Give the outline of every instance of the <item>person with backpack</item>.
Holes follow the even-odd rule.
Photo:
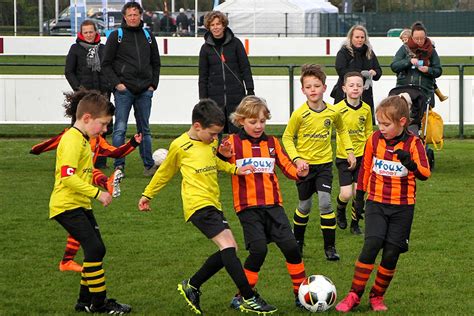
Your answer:
[[[106,43],[105,54],[102,65],[104,73],[114,87],[115,111],[115,121],[113,135],[113,146],[118,147],[124,144],[130,110],[133,106],[137,129],[143,136],[139,149],[144,166],[144,176],[151,177],[155,173],[157,168],[152,157],[152,142],[149,124],[153,94],[158,85],[161,65],[158,47],[156,40],[147,30],[143,28],[144,24],[141,18],[143,10],[138,2],[128,2],[123,6],[122,11],[123,18],[121,27],[110,34]],[[115,169],[125,170],[125,158],[117,158],[114,163]]]

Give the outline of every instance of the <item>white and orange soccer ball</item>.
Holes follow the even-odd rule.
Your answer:
[[[152,157],[155,163],[155,165],[160,166],[163,162],[167,156],[168,152],[168,150],[163,148],[159,148],[153,152]]]
[[[311,275],[304,280],[299,287],[299,291],[298,296],[299,300],[304,307],[311,312],[323,312],[331,308],[335,304],[337,296],[336,288],[332,281],[328,278],[322,275]]]

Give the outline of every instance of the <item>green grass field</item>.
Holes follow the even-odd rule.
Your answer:
[[[133,306],[133,313],[137,315],[191,315],[176,289],[177,283],[191,275],[216,248],[191,225],[184,223],[181,206],[180,175],[176,176],[152,202],[153,212],[143,214],[137,210],[137,202],[149,179],[143,177],[141,163],[137,150],[127,158],[126,176],[122,185],[122,195],[106,208],[94,203],[95,214],[98,220],[107,249],[104,266],[107,279],[108,295]],[[418,196],[409,252],[401,256],[395,277],[386,295],[386,302],[390,309],[387,315],[470,315],[474,309],[472,296],[474,233],[472,226],[472,189],[468,181],[474,177],[472,159],[474,141],[449,139],[442,151],[436,152],[436,169],[428,182],[418,182]],[[48,203],[53,184],[55,153],[51,152],[36,157],[28,153],[31,146],[41,140],[31,132],[27,137],[15,138],[1,133],[0,180],[1,222],[0,257],[0,315],[77,315],[73,310],[79,287],[79,274],[71,272],[59,272],[58,267],[65,245],[66,233],[55,221],[48,220]],[[327,262],[324,257],[317,209],[314,209],[307,232],[307,244],[304,258],[308,274],[324,274],[336,283],[339,302],[349,289],[353,272],[353,265],[362,246],[363,238],[351,235],[349,231],[337,230],[337,247],[342,258],[340,262]],[[275,246],[271,244],[258,286],[259,292],[270,302],[279,307],[279,315],[305,315],[294,307],[290,280],[286,270],[283,257]],[[225,272],[221,271],[202,287],[202,309],[208,315],[238,315],[227,307],[235,291],[235,287]],[[241,228],[232,208],[229,175],[221,175],[219,179],[224,210],[240,246],[239,257],[245,258]],[[279,175],[288,216],[292,216],[297,200],[295,184]],[[167,147],[172,139],[162,137],[154,138],[154,148]],[[370,314],[366,295],[356,313]],[[60,131],[60,126],[50,126],[44,133],[50,135]],[[10,126],[10,135],[19,135],[24,126],[17,126],[17,132]],[[166,133],[177,134],[185,127],[179,127]],[[271,131],[277,133],[282,130],[272,126]],[[82,263],[82,250],[76,259]],[[336,314],[333,308],[328,314]],[[6,130],[0,124],[0,131]]]

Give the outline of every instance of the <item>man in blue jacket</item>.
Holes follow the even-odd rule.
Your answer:
[[[122,11],[123,18],[121,28],[112,32],[107,40],[104,59],[102,65],[103,71],[114,88],[115,110],[115,121],[113,135],[113,145],[117,147],[124,144],[130,110],[133,106],[138,133],[142,133],[143,137],[139,150],[144,166],[144,175],[151,177],[157,169],[152,158],[152,143],[149,122],[153,93],[157,88],[159,80],[161,63],[157,44],[155,38],[147,31],[143,29],[143,22],[141,18],[143,10],[138,2],[128,2],[123,6]],[[115,168],[125,170],[125,158],[115,159]]]

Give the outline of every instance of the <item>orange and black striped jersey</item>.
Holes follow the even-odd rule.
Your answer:
[[[399,205],[411,205],[415,204],[416,190],[416,185],[415,178],[422,180],[428,179],[430,175],[430,169],[426,154],[425,149],[420,139],[411,133],[405,131],[398,139],[386,140],[383,136],[380,131],[376,131],[367,140],[362,163],[359,172],[357,189],[368,193],[367,199],[381,203]],[[411,159],[417,164],[417,169],[412,172],[402,165],[395,152],[398,148],[410,153]]]
[[[234,154],[229,160],[230,163],[235,163],[238,168],[252,163],[255,167],[255,173],[244,175],[232,175],[232,183],[234,208],[237,212],[250,207],[281,205],[281,207],[283,202],[278,180],[275,169],[277,165],[288,178],[298,180],[297,170],[280,144],[276,137],[263,134],[259,139],[253,139],[242,130],[237,134],[232,134],[228,138],[232,146]]]
[[[103,136],[99,135],[98,137],[92,138],[89,140],[91,148],[93,155],[93,161],[94,165],[99,156],[103,156],[113,158],[120,158],[124,157],[133,151],[139,144],[135,140],[133,136],[130,141],[123,145],[119,147],[115,147],[109,144]],[[35,145],[31,148],[30,153],[38,155],[44,152],[50,151],[56,149],[64,133],[70,128],[66,128],[63,132],[47,140]]]

